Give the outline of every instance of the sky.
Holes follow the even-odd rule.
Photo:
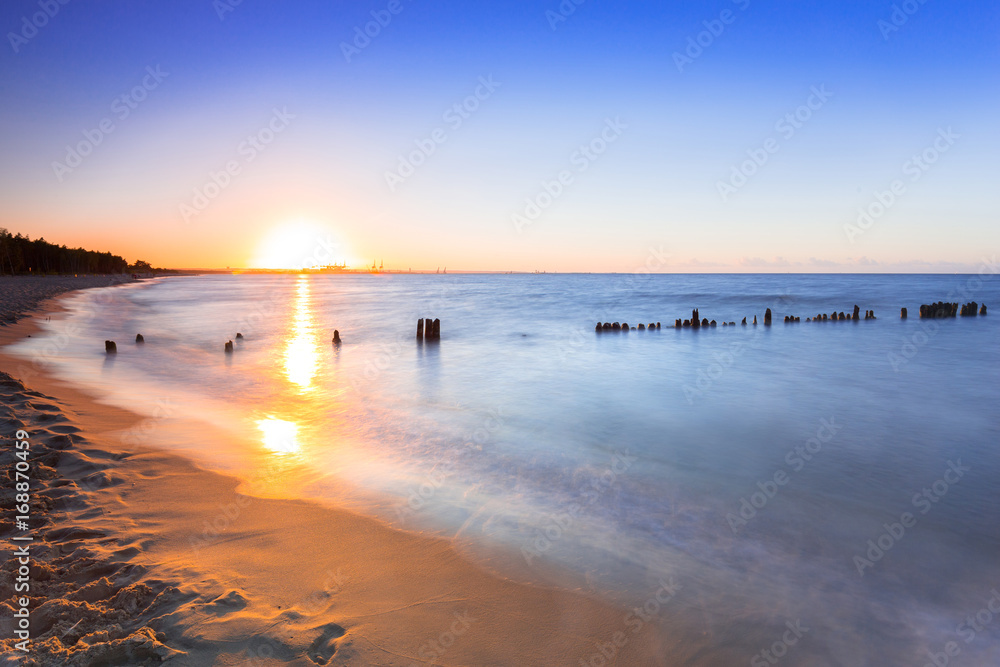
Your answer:
[[[593,0],[451,3],[422,0],[325,1],[203,0],[100,2],[92,0],[5,0],[0,7],[0,227],[73,247],[81,246],[173,268],[382,264],[388,269],[719,272],[974,272],[1000,248],[998,168],[1000,149],[1000,4],[969,0],[624,2]]]

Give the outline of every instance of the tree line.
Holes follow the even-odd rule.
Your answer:
[[[0,275],[9,274],[59,274],[98,273],[102,274],[123,273],[133,269],[123,257],[107,252],[99,252],[78,248],[74,249],[50,243],[41,238],[32,240],[26,235],[17,234],[13,236],[6,228],[0,228]],[[150,266],[144,262],[136,262],[137,266]]]

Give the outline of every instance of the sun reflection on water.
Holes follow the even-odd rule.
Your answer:
[[[262,442],[266,448],[279,455],[294,454],[299,452],[300,446],[298,439],[298,426],[293,422],[271,417],[257,421],[257,425],[262,434]]]
[[[294,309],[291,336],[284,353],[284,363],[285,373],[289,381],[299,386],[302,391],[310,391],[316,374],[319,356],[318,346],[314,330],[314,319],[309,277],[301,274],[298,279]]]

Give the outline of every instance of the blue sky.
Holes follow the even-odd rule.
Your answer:
[[[459,5],[409,0],[346,3],[209,0],[112,3],[13,0],[0,7],[5,43],[0,50],[0,134],[4,148],[0,170],[1,226],[58,242],[105,249],[166,266],[244,266],[272,260],[275,235],[302,240],[282,247],[291,258],[309,254],[315,235],[332,237],[341,258],[354,265],[377,256],[392,268],[629,271],[645,265],[653,247],[662,271],[973,271],[1000,246],[996,176],[1000,8],[977,2],[768,2],[748,0],[694,3],[538,2]],[[71,167],[69,153],[81,144],[90,152]],[[140,101],[120,99],[146,82]]]

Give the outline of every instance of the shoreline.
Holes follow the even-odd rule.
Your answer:
[[[79,276],[60,275],[42,276],[0,276],[0,327],[13,324],[39,310],[44,309],[45,304],[68,292],[79,290],[139,282],[129,276],[114,274],[95,274]]]
[[[184,457],[124,440],[121,434],[137,433],[142,416],[106,405],[36,368],[23,389],[4,383],[17,416],[53,465],[45,492],[67,498],[50,505],[52,526],[39,557],[64,555],[61,538],[113,573],[75,583],[83,597],[53,589],[45,600],[32,600],[33,613],[47,623],[56,607],[65,615],[32,639],[42,665],[124,654],[155,662],[169,657],[171,664],[230,664],[258,658],[257,664],[325,664],[335,657],[338,664],[576,664],[596,654],[621,627],[629,611],[575,590],[518,583],[470,564],[453,545],[441,538],[416,535],[386,526],[375,519],[305,501],[263,499],[237,493],[238,479],[202,470]],[[38,320],[60,313],[57,299],[48,299],[32,317],[0,330],[0,369],[16,374],[24,360],[3,353],[3,345],[38,331]],[[649,628],[628,637],[608,664],[648,664],[662,654],[658,633]],[[76,638],[70,619],[83,623],[89,609],[103,605],[112,612],[128,608],[130,623],[110,632],[97,615],[91,634]]]

